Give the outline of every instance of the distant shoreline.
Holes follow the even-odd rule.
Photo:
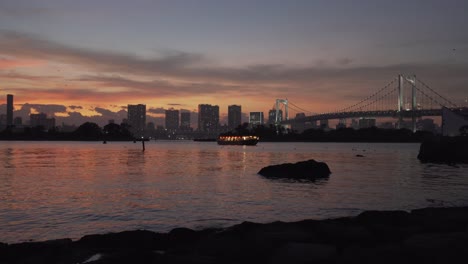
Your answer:
[[[259,143],[421,143],[421,140],[260,140]],[[4,139],[0,138],[0,141],[16,141],[39,142],[56,142],[60,141],[67,142],[103,142],[105,141],[109,143],[116,142],[134,142],[134,140],[113,140],[91,139]],[[180,140],[158,139],[152,139],[148,141],[180,142],[185,142],[189,141],[205,143],[212,143],[217,141],[215,140],[200,140],[186,139]],[[139,142],[142,140],[137,140],[135,141]]]

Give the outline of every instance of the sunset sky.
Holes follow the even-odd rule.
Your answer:
[[[161,123],[161,113],[168,108],[196,111],[198,104],[205,103],[219,105],[221,114],[226,115],[228,105],[241,104],[243,112],[270,110],[277,98],[287,98],[296,105],[312,112],[324,112],[352,104],[380,89],[400,73],[415,74],[433,89],[460,105],[465,104],[468,92],[468,0],[383,1],[379,0],[358,1],[309,0],[304,1],[254,0],[244,1],[146,0],[44,0],[40,1],[1,0],[0,8],[0,104],[6,104],[6,94],[14,94],[16,115],[25,117],[31,112],[44,112],[57,117],[59,121],[78,125],[89,119],[104,125],[110,118],[119,122],[126,117],[125,107],[129,104],[146,104],[153,121]],[[1,105],[0,114],[5,113],[5,106]]]

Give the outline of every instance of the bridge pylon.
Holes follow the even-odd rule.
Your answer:
[[[405,109],[405,87],[404,83],[406,82],[411,85],[411,101],[412,123],[412,131],[416,133],[416,112],[417,108],[416,95],[416,75],[410,76],[405,76],[399,73],[398,78],[398,127],[399,129],[403,128],[403,124],[404,112],[410,109]]]
[[[283,121],[280,116],[279,114],[280,108],[280,104],[283,104],[285,107],[285,120],[289,120],[288,105],[288,99],[276,99],[275,109],[276,113],[275,120],[275,124],[276,126],[280,125],[281,121]]]

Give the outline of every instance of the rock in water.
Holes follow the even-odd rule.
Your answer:
[[[263,176],[269,178],[282,178],[299,179],[303,179],[314,180],[320,178],[327,178],[331,173],[331,172],[327,164],[323,162],[318,162],[312,159],[311,160],[303,161],[295,163],[288,163],[268,166],[261,169],[258,173]]]
[[[464,136],[458,137],[447,137],[435,138],[422,142],[419,150],[418,159],[422,162],[443,163],[447,163],[451,164],[456,163],[468,163],[468,137]]]

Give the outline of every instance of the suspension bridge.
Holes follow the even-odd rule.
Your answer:
[[[402,128],[404,119],[411,119],[413,131],[416,131],[416,119],[425,116],[442,116],[442,108],[459,109],[457,105],[437,92],[415,76],[398,75],[385,86],[364,99],[354,104],[332,112],[324,113],[311,113],[287,100],[288,99],[277,99],[273,110],[275,110],[275,124],[285,126],[293,124],[335,119],[344,120],[348,118],[374,118],[389,117],[398,119],[397,128]],[[291,120],[289,117],[289,111],[292,109],[300,114]],[[285,118],[282,120],[282,114],[284,108]]]

